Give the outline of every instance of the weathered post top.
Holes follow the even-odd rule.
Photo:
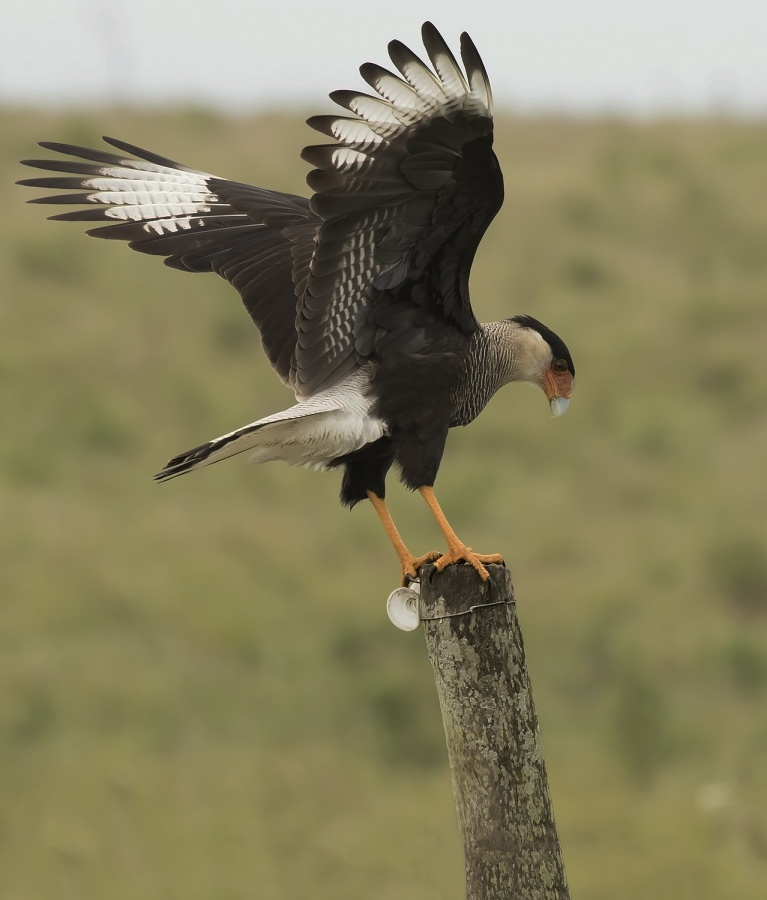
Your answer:
[[[421,569],[421,615],[442,711],[459,825],[464,842],[468,900],[570,900],[552,809],[537,720],[514,600],[510,573],[503,566],[488,566],[490,580],[484,584],[471,566],[451,565],[438,574],[431,565]]]

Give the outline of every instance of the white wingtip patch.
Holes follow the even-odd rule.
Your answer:
[[[341,146],[333,151],[331,159],[332,164],[335,168],[347,171],[359,171],[366,164],[370,164],[370,157],[364,153],[344,146]]]
[[[334,137],[339,141],[357,150],[371,149],[379,146],[386,140],[374,131],[366,122],[349,118],[340,118],[331,123],[331,130]]]
[[[425,39],[434,71],[407,48],[397,41],[390,45],[390,54],[400,76],[370,62],[361,68],[361,74],[381,98],[346,91],[336,92],[331,98],[360,118],[358,124],[348,118],[340,118],[330,123],[329,131],[343,147],[332,155],[332,165],[340,170],[360,171],[364,164],[363,156],[377,149],[382,142],[395,140],[414,126],[427,124],[430,120],[439,116],[449,116],[461,110],[471,116],[492,116],[492,97],[481,62],[473,45],[469,41],[468,56],[462,43],[463,71],[448,47],[433,26],[428,26]],[[328,134],[328,122],[324,121],[318,129]]]
[[[185,217],[163,218],[145,222],[143,228],[146,232],[161,235],[168,233],[175,233],[180,230],[190,230],[193,225],[192,217]]]

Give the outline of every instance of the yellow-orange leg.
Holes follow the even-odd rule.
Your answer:
[[[460,541],[447,520],[437,500],[432,487],[423,486],[418,489],[428,505],[437,522],[448,544],[448,552],[440,557],[435,563],[435,568],[440,572],[450,564],[465,561],[474,567],[483,581],[488,581],[489,575],[483,563],[494,564],[504,564],[503,558],[498,554],[476,554],[468,547]]]
[[[367,495],[380,519],[399,559],[401,568],[401,585],[406,588],[410,582],[417,580],[420,569],[425,563],[432,562],[440,557],[440,552],[433,551],[419,557],[414,557],[406,547],[394,523],[385,500],[379,497],[373,492],[368,490]]]

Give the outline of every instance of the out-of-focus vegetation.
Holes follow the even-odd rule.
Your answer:
[[[312,136],[298,121],[228,119],[200,110],[50,114],[6,110],[0,114],[0,388],[3,427],[0,448],[0,897],[16,900],[185,900],[317,897],[417,900],[462,897],[462,866],[437,703],[421,637],[397,633],[385,619],[384,600],[397,581],[397,562],[371,509],[344,511],[336,504],[337,477],[279,467],[248,468],[240,458],[159,487],[149,477],[169,456],[291,402],[260,354],[258,338],[232,289],[212,276],[185,276],[119,245],[85,239],[78,225],[45,222],[43,208],[22,204],[34,192],[13,186],[39,138],[93,145],[106,132],[221,175],[303,193],[304,167],[297,152]],[[574,354],[579,378],[569,414],[551,422],[543,396],[531,389],[507,387],[472,427],[452,434],[437,489],[458,532],[475,548],[503,552],[513,569],[572,896],[603,900],[760,898],[767,886],[767,124],[729,121],[630,123],[500,119],[496,146],[506,175],[507,202],[478,254],[472,286],[475,309],[485,320],[529,311],[563,334]],[[414,551],[439,547],[439,537],[421,500],[392,485],[392,510]]]

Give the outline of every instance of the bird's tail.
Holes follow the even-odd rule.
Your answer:
[[[359,372],[340,385],[323,393],[303,399],[293,406],[175,456],[154,476],[156,480],[163,481],[244,452],[251,452],[250,461],[257,464],[279,459],[291,465],[326,468],[337,458],[353,452],[383,436],[386,430],[383,421],[369,414],[371,400],[364,389],[367,384],[367,373]]]
[[[252,451],[251,462],[258,463],[281,459],[293,464],[306,464],[312,461],[300,458],[299,446],[306,444],[306,432],[312,430],[308,420],[324,415],[320,412],[288,418],[284,416],[288,411],[260,420],[186,451],[170,459],[161,471],[154,476],[155,481],[165,481],[194,470],[245,452]]]

